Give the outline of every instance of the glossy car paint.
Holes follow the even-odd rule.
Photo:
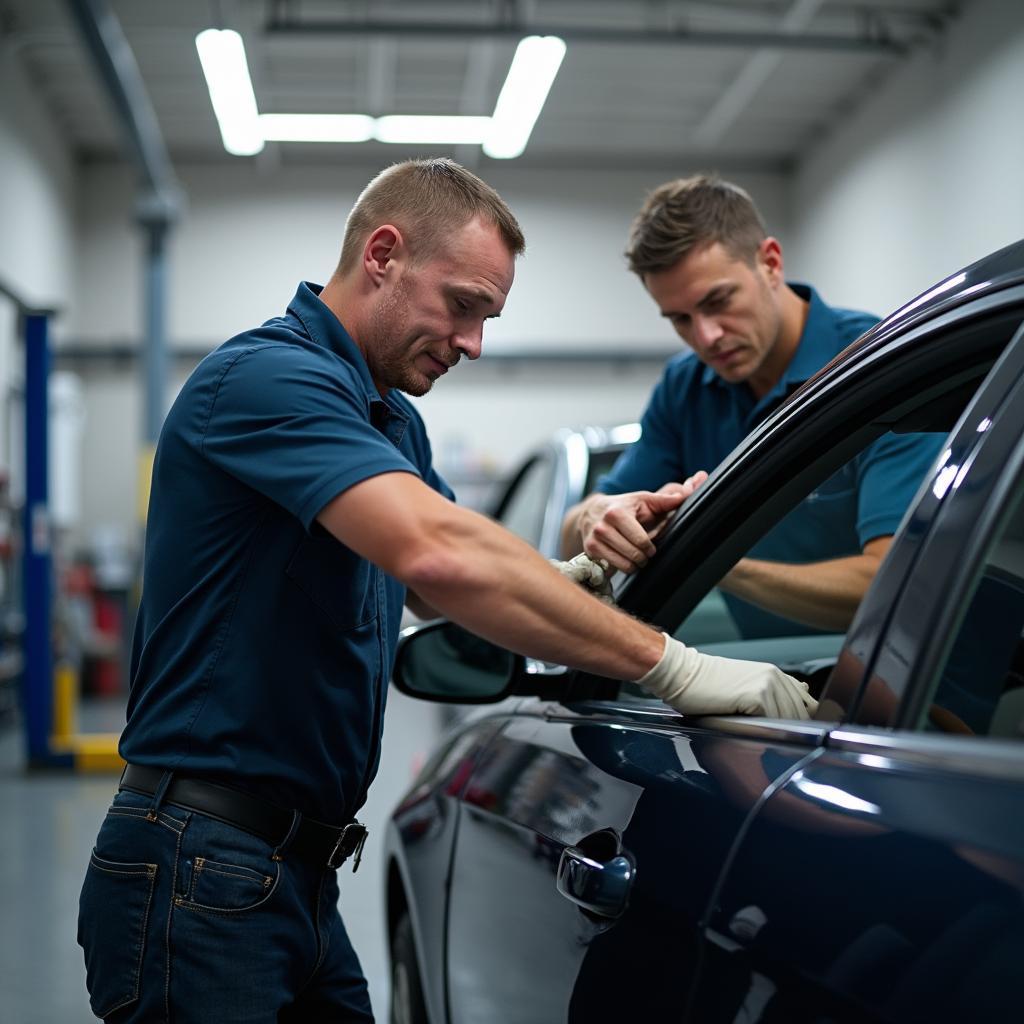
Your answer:
[[[1024,798],[1024,757],[1019,747],[991,740],[959,740],[956,758],[950,757],[949,740],[881,734],[854,728],[834,732],[814,760],[800,768],[754,817],[732,862],[706,931],[701,981],[690,1019],[710,1024],[742,1020],[796,1023],[824,1020],[863,1022],[1007,1021],[1015,1018],[1024,941],[1021,894],[1024,881],[1024,825],[1019,812]],[[736,922],[754,915],[760,926],[755,932],[738,930]]]
[[[490,771],[503,780],[493,807],[466,806],[453,868],[448,941],[457,967],[450,972],[451,1019],[460,1024],[487,1019],[513,1022],[674,1019],[697,962],[699,928],[707,897],[744,819],[766,783],[799,762],[808,751],[800,746],[718,735],[702,728],[682,729],[668,715],[623,711],[613,716],[543,706],[509,724],[490,750]],[[590,914],[555,893],[555,871],[570,846],[603,862],[612,859],[611,842],[637,865],[627,907],[615,920]],[[509,970],[509,950],[516,950],[515,970]],[[755,784],[742,784],[747,772],[755,773]],[[629,978],[644,978],[642,986],[622,983]]]
[[[1002,502],[1024,459],[1024,408],[1016,394],[1024,373],[1022,337],[961,417],[946,456],[932,469],[853,625],[823,694],[823,719],[803,724],[740,718],[684,719],[670,710],[628,699],[507,703],[467,729],[429,766],[395,814],[388,840],[390,919],[407,906],[413,917],[431,1021],[478,1021],[989,1021],[1014,1019],[1019,1001],[1016,982],[1024,948],[1024,745],[913,731],[928,697],[928,671],[951,598],[963,593],[984,540],[987,510]],[[745,547],[744,520],[771,502],[785,471],[802,486],[835,468],[821,455],[822,437],[844,453],[843,425],[858,408],[858,445],[878,421],[942,384],[989,369],[1024,316],[1024,245],[1014,246],[958,275],[872,330],[755,432],[684,509],[657,558],[619,594],[622,604],[673,627]],[[557,891],[557,864],[570,847],[601,861],[623,852],[636,864],[628,905],[615,919],[590,914]],[[956,487],[939,488],[954,458],[963,470]]]

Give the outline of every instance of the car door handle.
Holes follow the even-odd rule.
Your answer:
[[[593,914],[612,919],[620,917],[627,908],[630,891],[636,875],[636,867],[632,857],[623,852],[605,861],[595,860],[577,847],[568,847],[563,850],[559,863],[556,880],[557,889],[563,896]]]

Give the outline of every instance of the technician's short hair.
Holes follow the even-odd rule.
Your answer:
[[[391,165],[375,177],[361,193],[350,213],[346,226],[338,270],[343,275],[357,264],[368,236],[379,226],[391,223],[402,232],[414,261],[422,263],[454,232],[478,216],[494,224],[511,253],[517,257],[525,250],[525,239],[516,218],[497,192],[478,177],[454,161],[446,158],[409,160]]]
[[[666,182],[650,192],[631,225],[626,255],[629,267],[638,276],[669,269],[695,249],[718,242],[735,258],[753,265],[758,248],[767,234],[762,219],[750,196],[741,188],[714,175],[702,174]]]

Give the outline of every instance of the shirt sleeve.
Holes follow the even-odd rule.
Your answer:
[[[946,435],[935,433],[893,434],[889,432],[869,445],[858,458],[857,472],[858,494],[857,531],[861,547],[873,538],[894,534],[926,475],[942,448]]]
[[[622,453],[609,473],[599,478],[595,486],[597,491],[607,494],[618,494],[641,490],[656,490],[666,483],[683,480],[686,475],[681,441],[678,404],[678,391],[667,370],[656,386],[642,417],[640,438]],[[671,401],[675,392],[676,402]]]
[[[337,495],[371,476],[397,471],[420,475],[415,466],[369,423],[364,401],[342,367],[334,368],[314,355],[291,346],[273,345],[243,350],[222,372],[201,437],[201,451],[213,464],[295,515],[308,531],[317,514]]]

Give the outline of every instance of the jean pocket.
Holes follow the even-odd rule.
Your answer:
[[[195,857],[191,864],[191,879],[187,896],[176,901],[181,906],[194,910],[227,913],[239,912],[254,909],[269,899],[277,884],[279,865],[275,862],[269,874],[245,866],[217,861],[202,857]]]
[[[84,950],[91,1009],[100,1018],[138,999],[141,972],[149,913],[153,895],[157,869],[157,864],[113,862],[100,857],[93,851],[80,897],[78,940]]]

